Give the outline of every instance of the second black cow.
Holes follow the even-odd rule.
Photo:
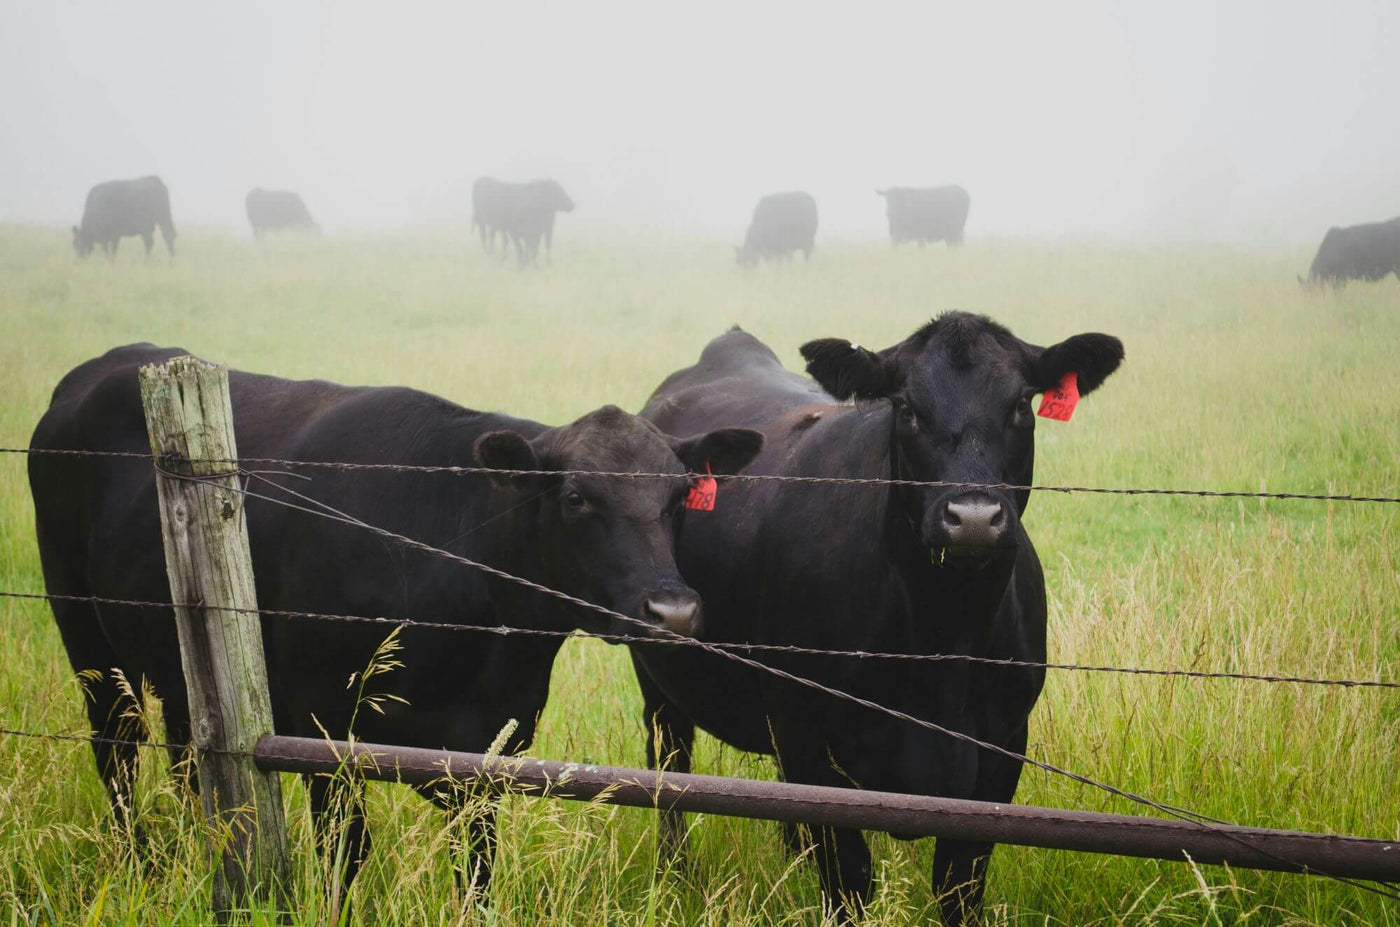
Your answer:
[[[1025,490],[759,481],[721,484],[714,511],[687,511],[677,555],[685,578],[706,601],[707,641],[795,645],[826,650],[961,655],[1044,662],[1047,608],[1041,565],[1021,521],[1030,496]],[[641,413],[667,431],[739,426],[761,430],[766,443],[749,474],[1027,486],[1032,483],[1035,421],[1031,399],[1075,374],[1079,393],[1093,392],[1121,363],[1122,344],[1106,334],[1081,334],[1047,348],[1028,344],[987,318],[949,312],[884,351],[872,351],[838,338],[812,341],[801,348],[814,381],[785,371],[771,349],[737,328],[711,341],[695,365],[670,376]],[[645,703],[649,762],[688,771],[696,726],[743,750],[776,755],[781,776],[794,782],[1005,802],[1015,795],[1022,764],[1013,759],[690,648],[633,647],[632,655]],[[953,661],[932,663],[769,653],[764,662],[1017,753],[1026,750],[1029,715],[1042,687],[1044,670]],[[931,877],[947,924],[964,924],[979,909],[991,844],[938,840]],[[871,888],[871,855],[859,831],[825,828],[815,831],[815,855],[827,900],[856,914]],[[673,811],[662,834],[672,846],[682,831]]]
[[[87,196],[80,224],[72,227],[74,250],[79,257],[87,257],[99,245],[110,259],[115,257],[122,237],[141,236],[147,258],[152,252],[155,230],[159,228],[173,260],[175,232],[171,215],[169,191],[159,177],[148,176],[136,179],[107,181],[93,186]]]
[[[293,381],[233,371],[230,380],[237,448],[245,457],[546,471],[546,475],[519,477],[309,469],[251,479],[246,509],[260,608],[413,619],[442,626],[403,628],[398,670],[377,679],[367,693],[347,688],[345,680],[365,671],[387,633],[382,625],[266,617],[263,627],[276,731],[310,737],[355,735],[368,741],[483,752],[512,720],[518,724],[505,749],[528,747],[547,697],[551,667],[563,637],[476,633],[465,629],[497,626],[563,632],[578,627],[637,635],[638,627],[587,611],[429,553],[396,545],[363,529],[276,504],[274,498],[307,508],[329,508],[630,616],[643,625],[693,635],[701,620],[699,599],[678,573],[673,557],[673,522],[687,490],[686,480],[611,480],[561,471],[641,471],[683,474],[706,466],[729,473],[749,462],[762,442],[753,431],[725,429],[681,441],[612,406],[560,427],[468,409],[412,389],[347,387],[321,381]],[[131,458],[32,455],[28,468],[45,583],[49,593],[146,601],[169,601],[151,461]],[[144,739],[146,732],[128,696],[148,682],[161,697],[168,741],[188,743],[190,724],[174,623],[168,609],[54,601],[53,610],[72,669],[88,677],[86,707],[92,728],[101,739]],[[31,440],[33,448],[144,452],[149,449],[138,386],[138,368],[185,352],[143,344],[117,348],[72,370],[60,383]],[[333,808],[349,806],[345,882],[351,879],[369,847],[357,793],[337,796],[326,778],[310,777],[307,784],[319,834],[332,833]],[[137,747],[95,739],[96,762],[118,818],[129,815]],[[489,879],[494,835],[493,812],[472,819],[467,869],[471,882],[483,891]],[[445,808],[458,809],[462,793],[424,786],[423,795]],[[361,710],[365,696],[377,699],[381,711]]]
[[[950,248],[962,244],[966,222],[970,207],[970,196],[963,187],[955,185],[927,188],[893,187],[875,192],[886,200],[889,232],[892,244],[898,245],[904,242],[916,242],[921,245],[931,242],[944,241]]]
[[[314,222],[302,197],[294,191],[255,188],[246,195],[245,204],[247,217],[256,238],[261,239],[270,231],[283,230],[301,230],[319,233],[319,226]]]
[[[1378,281],[1393,273],[1400,279],[1400,216],[1385,222],[1368,223],[1347,227],[1333,227],[1329,229],[1319,247],[1306,280],[1299,278],[1300,282],[1311,287],[1326,284],[1341,285],[1353,280]]]

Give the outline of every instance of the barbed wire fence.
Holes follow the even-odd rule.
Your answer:
[[[1129,791],[793,673],[743,654],[772,652],[855,659],[946,661],[959,660],[989,665],[1151,676],[1397,690],[1400,682],[1382,679],[1326,679],[1293,675],[1140,668],[1006,660],[959,655],[878,653],[819,649],[777,644],[719,643],[687,637],[455,553],[366,522],[268,478],[268,473],[247,469],[247,465],[318,468],[337,470],[433,473],[467,475],[693,480],[698,474],[588,471],[498,470],[494,468],[309,461],[268,458],[242,458],[238,460],[209,460],[200,462],[229,466],[243,481],[237,492],[244,496],[364,530],[399,545],[454,562],[580,608],[643,630],[644,635],[588,635],[619,643],[694,648],[815,691],[1123,799],[1200,828],[1215,830],[1249,849],[1283,863],[1296,864],[1223,829],[1229,822]],[[739,482],[774,481],[823,485],[958,488],[1122,495],[1181,496],[1385,504],[1400,503],[1400,497],[1220,490],[1051,486],[747,474],[715,476],[715,480]],[[504,635],[525,634],[573,637],[572,631],[454,625],[392,616],[363,616],[257,608],[233,610],[287,618],[394,625]],[[165,478],[206,484],[218,478],[190,476],[169,471],[155,454],[126,451],[0,448],[0,453],[92,457],[115,457],[147,460]],[[12,599],[88,601],[95,604],[172,609],[175,603],[17,591],[0,591],[0,597]],[[91,743],[103,740],[135,746],[182,750],[188,746],[0,728],[2,735]],[[1399,892],[1313,868],[1303,870],[1398,901]],[[253,491],[249,487],[255,480],[292,497],[296,502]]]

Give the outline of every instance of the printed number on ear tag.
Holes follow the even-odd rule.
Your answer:
[[[1077,372],[1071,371],[1064,374],[1059,385],[1045,392],[1036,415],[1064,422],[1070,421],[1080,396],[1077,384]]]
[[[707,460],[706,467],[706,476],[700,477],[690,489],[684,503],[686,509],[705,511],[713,511],[715,507],[717,491],[717,482],[711,474],[710,464]]]

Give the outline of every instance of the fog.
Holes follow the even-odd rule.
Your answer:
[[[554,175],[580,205],[559,229],[595,225],[740,234],[757,196],[800,187],[818,198],[823,233],[875,234],[885,222],[875,187],[960,182],[973,194],[968,235],[1206,237],[1232,240],[1313,241],[1330,225],[1400,216],[1400,3],[1347,0],[1332,3],[1250,2],[953,4],[868,2],[827,10],[812,4],[702,3],[487,4],[83,3],[8,3],[0,14],[0,222],[76,223],[88,187],[101,180],[157,173],[169,184],[177,226],[226,225],[246,233],[242,197],[251,186],[297,189],[329,232],[468,222],[470,181],[482,174],[517,180]]]

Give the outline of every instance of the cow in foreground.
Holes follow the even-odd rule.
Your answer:
[[[175,231],[172,221],[169,194],[165,184],[155,175],[137,179],[108,181],[92,187],[87,197],[80,225],[72,227],[74,249],[79,257],[87,257],[99,245],[110,260],[115,257],[121,238],[127,236],[141,236],[148,259],[153,248],[155,228],[159,227],[169,253],[173,260]]]
[[[293,191],[254,189],[247,194],[245,201],[247,217],[256,238],[262,239],[269,230],[300,229],[319,233],[319,227],[313,220],[301,196]]]
[[[965,655],[1043,662],[1046,656],[1046,597],[1040,562],[1021,522],[1030,493],[1018,490],[746,481],[720,484],[714,511],[687,511],[677,554],[684,577],[706,601],[706,641],[796,645],[827,650]],[[747,473],[1028,486],[1033,480],[1035,416],[1031,399],[1075,374],[1080,394],[1093,392],[1122,361],[1122,342],[1104,334],[1081,334],[1048,348],[1029,344],[985,317],[950,311],[878,353],[832,337],[802,346],[811,379],[787,372],[769,347],[736,327],[709,343],[694,366],[674,373],[655,392],[641,414],[665,430],[687,432],[717,427],[752,427],[765,434],[764,448]],[[648,763],[688,772],[696,726],[742,750],[774,755],[785,781],[1002,802],[1013,799],[1021,770],[1020,762],[703,652],[635,645],[631,653],[645,703]],[[1026,751],[1028,717],[1044,684],[1042,668],[756,653],[772,665],[1016,752]],[[819,827],[812,835],[825,898],[854,917],[871,889],[871,856],[860,831]],[[991,844],[939,840],[931,876],[946,924],[967,924],[980,907]],[[662,848],[677,849],[682,816],[664,814]]]
[[[672,554],[672,525],[688,488],[685,480],[621,480],[575,475],[508,477],[293,468],[294,472],[248,477],[248,490],[311,508],[327,507],[631,616],[646,627],[600,617],[455,562],[398,545],[360,529],[250,496],[245,504],[260,608],[416,619],[444,628],[403,627],[395,658],[404,665],[359,693],[345,681],[366,669],[387,634],[381,625],[265,617],[263,626],[276,731],[296,736],[357,738],[420,747],[484,752],[511,720],[519,723],[504,749],[523,750],[532,740],[562,637],[471,633],[453,627],[511,627],[563,631],[579,627],[635,635],[655,626],[689,636],[701,626],[701,601],[679,575]],[[238,451],[247,457],[551,471],[733,472],[754,456],[762,441],[756,432],[725,428],[686,440],[670,439],[647,421],[607,406],[562,427],[466,409],[415,389],[342,386],[322,381],[295,381],[233,371],[230,386]],[[49,593],[146,601],[170,601],[150,460],[32,455],[28,468],[45,583]],[[190,723],[174,622],[169,610],[55,601],[52,608],[73,670],[91,675],[85,703],[92,728],[101,739],[144,739],[147,734],[128,696],[148,682],[162,699],[168,741],[189,743]],[[32,438],[31,447],[148,452],[137,370],[185,352],[143,344],[117,348],[72,370],[60,383]],[[309,776],[310,802],[324,852],[336,854],[326,837],[345,825],[346,887],[370,847],[356,787]],[[137,747],[94,740],[97,766],[119,820],[130,814]],[[466,872],[473,887],[486,891],[494,846],[494,811],[472,818]],[[424,786],[423,796],[449,810],[461,808],[462,792]],[[378,711],[360,703],[362,695],[377,699]],[[308,498],[290,497],[277,482]]]
[[[1400,217],[1385,222],[1369,223],[1346,227],[1333,227],[1329,229],[1320,245],[1306,280],[1299,276],[1299,282],[1308,286],[1341,285],[1351,280],[1379,281],[1394,272],[1400,279]]]
[[[892,244],[896,246],[904,242],[916,242],[921,246],[930,242],[944,241],[949,248],[962,244],[965,226],[970,206],[970,196],[962,186],[952,185],[928,188],[895,187],[874,191],[886,200],[888,226]]]
[[[518,266],[538,266],[540,246],[543,242],[547,259],[551,257],[554,225],[557,212],[572,212],[576,206],[559,183],[551,178],[522,183],[510,183],[484,177],[476,180],[473,186],[473,208],[472,227],[478,230],[487,254],[494,253],[499,238],[504,259],[513,243],[516,250]]]
[[[751,268],[761,260],[780,261],[791,260],[793,252],[802,250],[805,261],[810,259],[818,223],[817,205],[813,197],[806,192],[795,191],[767,195],[756,204],[743,244],[735,249],[737,263],[743,268]]]

